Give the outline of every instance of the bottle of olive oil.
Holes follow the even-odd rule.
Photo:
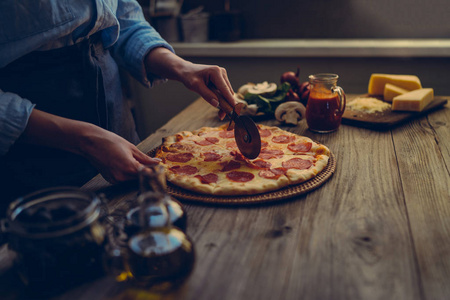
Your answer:
[[[165,184],[165,177],[161,166],[147,168],[140,171],[140,193],[137,199],[138,207],[130,211],[127,215],[129,225],[131,220],[134,227],[128,227],[128,238],[124,260],[124,272],[119,276],[123,279],[128,279],[153,291],[167,291],[183,282],[192,271],[195,260],[195,253],[193,243],[182,229],[186,229],[186,215],[181,205],[176,206],[177,202],[167,194]]]
[[[146,192],[138,196],[139,207],[139,221],[141,230],[129,238],[125,263],[127,274],[137,283],[157,291],[164,291],[169,290],[184,281],[193,269],[195,258],[193,243],[183,231],[171,224],[168,211],[164,201],[164,194],[157,192]]]

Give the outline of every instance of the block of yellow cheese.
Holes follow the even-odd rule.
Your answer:
[[[387,74],[373,73],[370,78],[368,88],[368,93],[372,95],[383,95],[385,86],[388,83],[392,84],[409,91],[422,88],[420,80],[417,76],[413,75],[405,75]]]
[[[393,98],[392,107],[392,111],[415,111],[420,112],[433,100],[434,96],[434,90],[431,88],[422,88],[397,96]]]
[[[386,101],[391,102],[393,98],[399,95],[404,94],[408,92],[408,90],[402,88],[389,83],[386,83],[385,87],[384,88],[384,95],[383,99]]]

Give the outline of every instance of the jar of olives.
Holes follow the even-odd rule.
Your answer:
[[[15,265],[20,277],[28,289],[35,295],[44,295],[53,294],[81,282],[100,276],[103,272],[103,258],[105,238],[105,228],[101,221],[102,214],[105,210],[100,199],[97,195],[69,187],[62,187],[43,190],[22,197],[13,202],[9,207],[6,218],[1,223],[3,242],[8,242],[8,248],[16,253]]]

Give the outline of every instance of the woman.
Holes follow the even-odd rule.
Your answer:
[[[182,82],[187,88],[196,92],[212,105],[218,107],[217,96],[206,86],[214,84],[229,102],[234,106],[233,91],[225,70],[217,66],[199,65],[186,61],[175,55],[173,50],[145,20],[140,5],[134,0],[80,0],[74,1],[52,0],[3,0],[0,4],[0,181],[2,186],[3,203],[30,191],[55,185],[82,185],[99,171],[109,182],[113,183],[134,179],[141,164],[158,164],[158,159],[150,158],[135,147],[138,140],[130,110],[122,96],[118,71],[118,65],[128,70],[131,75],[148,87],[160,81],[170,79]],[[218,115],[223,118],[224,114],[221,110]]]

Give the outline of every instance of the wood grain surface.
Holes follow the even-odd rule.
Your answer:
[[[336,133],[316,134],[309,131],[304,120],[296,127],[281,126],[281,128],[310,138],[328,146],[335,155],[337,163],[336,172],[323,186],[309,193],[277,203],[244,207],[229,207],[184,203],[188,216],[188,234],[194,242],[197,256],[195,267],[191,275],[180,288],[162,296],[129,284],[117,283],[107,276],[73,289],[53,299],[112,299],[116,300],[135,299],[231,300],[314,299],[392,299],[409,300],[450,299],[450,154],[450,108],[448,104],[443,108],[386,131],[375,131],[343,124]],[[216,111],[202,100],[197,100],[138,146],[143,151],[149,151],[160,144],[162,137],[184,130],[193,130],[205,126],[215,126],[223,124],[216,116]],[[126,200],[131,201],[136,195],[136,183],[110,185],[98,175],[82,189],[106,193],[112,207],[116,207]],[[5,261],[0,259],[2,285],[0,290],[2,299],[23,299],[23,294]],[[281,125],[275,120],[260,121],[267,125]],[[0,254],[0,258],[9,256],[4,249]]]

